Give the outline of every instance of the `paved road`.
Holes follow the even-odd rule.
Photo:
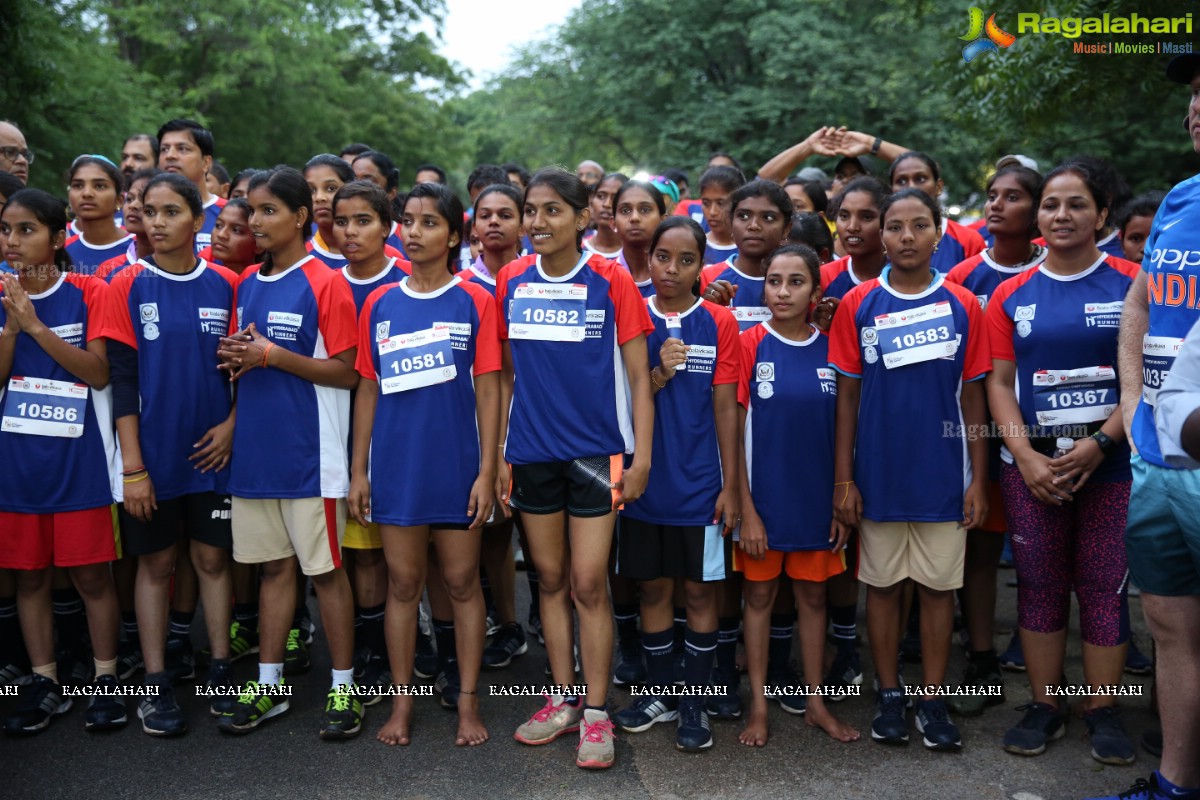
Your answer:
[[[244,738],[220,735],[188,686],[180,694],[194,729],[182,739],[158,740],[142,734],[136,721],[123,731],[101,735],[85,734],[78,710],[58,719],[47,733],[28,739],[0,738],[0,798],[139,798],[386,798],[392,800],[427,798],[548,798],[600,796],[630,800],[645,798],[703,800],[710,798],[903,798],[1003,800],[1070,800],[1118,791],[1157,766],[1157,760],[1140,751],[1134,767],[1106,767],[1091,760],[1083,722],[1072,719],[1066,736],[1040,757],[1026,760],[1003,753],[999,738],[1019,717],[1016,706],[1030,700],[1023,676],[1007,676],[1008,702],[973,720],[960,721],[965,743],[961,755],[926,752],[917,741],[904,748],[888,748],[866,741],[843,746],[776,709],[772,711],[772,740],[766,749],[750,751],[735,740],[740,723],[715,723],[715,747],[707,753],[691,756],[675,751],[673,728],[667,725],[617,739],[617,767],[600,774],[573,767],[573,743],[566,740],[536,749],[514,743],[510,733],[540,704],[536,699],[490,698],[481,693],[493,740],[479,748],[454,748],[454,716],[429,699],[417,700],[412,745],[393,749],[373,739],[387,712],[383,703],[369,710],[364,735],[347,743],[323,743],[316,737],[329,668],[318,634],[313,671],[297,680],[291,712]],[[536,644],[507,671],[485,674],[485,680],[498,684],[541,683],[544,650]],[[1148,697],[1123,703],[1125,724],[1135,740],[1151,722]],[[840,714],[866,731],[872,714],[870,691],[837,705]],[[1012,572],[1001,572],[999,626],[1007,628],[1015,623],[1015,591],[1002,585]],[[1071,682],[1082,682],[1078,634],[1071,637],[1067,671]],[[1135,631],[1147,642],[1140,604],[1132,600]],[[617,708],[629,702],[626,691],[614,689],[609,699]],[[239,680],[253,676],[253,664],[236,664]],[[959,675],[963,659],[956,649],[951,675]],[[524,582],[518,575],[519,604],[527,603]],[[912,683],[918,678],[917,667],[905,668]],[[2,698],[0,713],[12,707],[13,700]]]

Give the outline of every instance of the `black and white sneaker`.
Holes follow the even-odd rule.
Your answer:
[[[125,726],[128,721],[127,710],[124,697],[116,692],[119,686],[117,678],[112,675],[99,675],[93,685],[95,693],[91,697],[87,708],[84,714],[85,730],[92,731],[112,730]]]
[[[21,694],[21,701],[17,708],[4,719],[4,731],[9,734],[24,735],[40,732],[48,726],[52,717],[66,713],[72,706],[72,698],[64,697],[62,689],[56,682],[47,677],[35,674]]]
[[[526,654],[528,647],[524,631],[518,623],[509,623],[500,627],[490,644],[484,649],[482,657],[482,667],[486,669],[501,669],[508,666],[514,657]]]

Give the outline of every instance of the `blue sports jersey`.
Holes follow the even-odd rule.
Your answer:
[[[715,244],[709,239],[706,244],[706,248],[704,253],[703,258],[705,264],[716,264],[725,262],[735,257],[738,253],[738,249],[736,244],[724,245]]]
[[[1197,321],[1200,302],[1200,174],[1175,186],[1160,205],[1146,241],[1141,269],[1146,272],[1148,281],[1148,330],[1143,341],[1143,393],[1132,424],[1133,443],[1143,460],[1160,467],[1170,467],[1162,457],[1152,411],[1157,392],[1169,371],[1188,332]]]
[[[112,505],[121,495],[119,452],[113,430],[111,390],[91,388],[56,362],[32,337],[21,331],[16,340],[11,371],[0,385],[0,463],[5,464],[6,486],[0,493],[0,510],[17,513],[42,514],[83,510]],[[29,296],[39,320],[64,342],[84,350],[92,340],[112,337],[113,302],[110,287],[98,278],[66,272],[45,292]],[[6,322],[6,312],[0,303],[0,329]]]
[[[202,472],[187,458],[196,452],[194,445],[210,429],[228,418],[232,405],[232,391],[226,375],[215,368],[219,340],[230,332],[237,275],[228,269],[202,261],[190,274],[178,275],[158,269],[150,258],[123,270],[112,283],[116,304],[116,339],[138,351],[138,385],[140,398],[139,435],[144,462],[154,483],[154,491],[160,501],[202,492],[226,493],[230,469]]]
[[[754,277],[741,272],[736,265],[736,255],[730,261],[705,266],[700,275],[700,289],[701,294],[712,281],[722,280],[726,281],[738,288],[729,307],[743,332],[770,318],[770,312],[763,299],[763,290],[765,283],[765,277]]]
[[[597,254],[584,252],[573,270],[561,277],[548,277],[542,270],[540,256],[525,256],[505,266],[497,279],[501,340],[509,340],[515,377],[505,454],[510,464],[532,464],[629,453],[633,448],[632,408],[621,345],[654,330],[641,297],[627,271]]]
[[[945,282],[943,273],[933,272],[931,285],[918,295],[900,294],[889,285],[891,266],[876,280],[863,284],[847,294],[834,317],[830,335],[830,365],[845,375],[862,379],[854,478],[864,500],[864,516],[875,521],[953,521],[962,519],[963,496],[972,476],[960,400],[963,382],[981,378],[991,369],[985,322],[977,300],[963,287]]]
[[[1046,248],[1039,246],[1031,259],[1023,264],[1011,267],[998,264],[986,250],[961,262],[947,274],[947,281],[963,286],[975,295],[981,307],[986,310],[989,300],[1001,283],[1043,263],[1048,252]]]
[[[227,203],[225,198],[213,195],[204,206],[205,221],[196,236],[195,245],[197,254],[206,247],[210,246],[212,234],[221,211]]]
[[[642,281],[635,280],[634,283],[640,294],[645,300],[655,295],[655,289],[651,278],[648,277]],[[632,276],[632,272],[624,255],[624,251],[621,251],[615,260]]]
[[[943,218],[942,224],[943,234],[931,259],[931,266],[939,272],[945,274],[962,261],[983,251],[986,245],[978,233],[948,218]]]
[[[1117,340],[1123,303],[1138,266],[1103,253],[1096,263],[1080,274],[1062,278],[1042,266],[1001,283],[987,312],[992,358],[1016,362],[1016,394],[1023,421],[1033,436],[1049,439],[1060,437],[1081,438],[1074,429],[1097,428],[1120,408],[1120,390],[1117,372]],[[1102,462],[1091,479],[1098,481],[1127,480],[1130,476],[1128,442],[1120,441],[1118,449]],[[1001,455],[1008,464],[1014,461],[1006,447]]]
[[[443,523],[466,524],[473,520],[467,514],[471,488],[479,474],[481,460],[474,377],[501,369],[495,298],[484,289],[455,277],[449,284],[429,294],[412,291],[407,280],[375,290],[368,299],[360,317],[357,367],[362,376],[379,384],[369,463],[372,522],[403,526]]]
[[[80,274],[91,275],[96,274],[100,266],[111,259],[125,255],[135,237],[131,234],[127,234],[111,244],[99,246],[88,243],[81,233],[68,238],[64,246],[72,261],[72,271]]]
[[[1097,242],[1097,247],[1100,251],[1118,258],[1125,259],[1125,255],[1119,229],[1114,229],[1111,233]]]
[[[339,272],[350,287],[354,302],[356,313],[361,314],[364,305],[370,294],[380,287],[389,284],[396,284],[411,273],[411,265],[396,258],[390,258],[384,270],[374,278],[366,280],[357,279],[351,276],[348,267],[342,267]]]
[[[390,234],[385,244],[394,248],[397,250],[401,258],[407,260],[407,256],[400,233],[400,227],[398,222],[393,222]]]
[[[348,488],[347,440],[349,428],[350,390],[318,385],[278,368],[254,368],[238,379],[237,407],[229,494],[246,498],[345,498]],[[350,288],[340,275],[309,255],[298,263],[267,277],[260,273],[261,264],[242,273],[237,289],[235,328],[241,330],[254,323],[258,332],[277,346],[316,359],[330,358],[357,346],[356,314]]]
[[[840,300],[851,290],[865,281],[854,272],[852,256],[846,256],[830,262],[821,266],[820,274],[823,297],[830,297]]]
[[[737,325],[728,309],[698,298],[687,311],[677,314],[663,314],[652,299],[647,305],[654,328],[647,341],[651,370],[661,364],[660,351],[667,338],[679,339],[689,346],[688,360],[655,396],[653,465],[644,495],[626,506],[622,514],[643,521],[672,526],[706,526],[712,524],[716,501],[723,485],[722,465],[714,419],[713,386],[737,383],[739,358]]]
[[[792,551],[829,549],[833,513],[834,441],[837,385],[835,372],[829,365],[829,340],[815,329],[803,343],[783,338],[766,322],[741,334],[739,401],[746,410],[744,443],[751,496],[766,531],[769,550]]]

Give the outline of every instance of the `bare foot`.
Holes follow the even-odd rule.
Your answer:
[[[739,740],[742,744],[753,747],[764,747],[768,740],[768,717],[766,708],[751,708],[745,727],[739,735]]]
[[[475,746],[485,743],[489,739],[489,734],[479,714],[477,695],[461,693],[457,707],[458,719],[458,728],[455,742],[458,747],[466,745]]]
[[[837,741],[845,743],[859,740],[861,735],[858,730],[834,716],[817,696],[810,696],[808,700],[805,721],[808,726],[819,728]]]
[[[405,695],[399,695],[394,698],[392,713],[386,724],[377,732],[377,740],[389,745],[406,745],[410,743],[409,733],[412,709],[412,697]]]

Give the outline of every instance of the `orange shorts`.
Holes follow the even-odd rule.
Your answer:
[[[95,508],[69,512],[38,514],[0,512],[0,568],[30,570],[41,570],[51,566],[74,567],[113,561],[117,558],[113,508],[107,505]]]
[[[995,533],[1003,533],[1007,531],[1007,525],[1005,509],[999,481],[988,480],[987,485],[987,492],[989,511],[979,530]]]
[[[835,553],[829,550],[787,552],[767,549],[763,559],[759,560],[748,557],[740,547],[735,545],[733,549],[734,570],[742,572],[746,580],[755,581],[768,581],[776,579],[785,570],[790,579],[820,582],[843,572],[846,568],[844,552]]]

